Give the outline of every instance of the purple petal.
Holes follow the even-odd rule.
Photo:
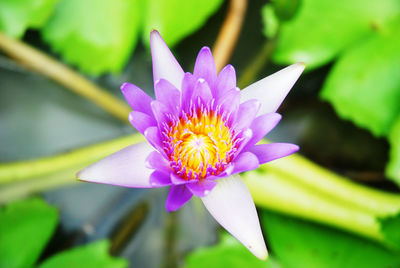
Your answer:
[[[146,159],[146,166],[152,169],[158,170],[168,174],[172,172],[172,170],[170,166],[168,161],[157,151],[154,151],[148,155]]]
[[[177,186],[171,186],[166,202],[165,207],[166,205],[166,210],[169,212],[175,211],[182,207],[185,203],[189,201],[192,196],[192,193],[187,189],[185,185],[179,185]]]
[[[173,173],[171,173],[170,176],[170,178],[172,182],[174,185],[178,185],[187,184],[188,182],[188,180],[186,180]]]
[[[146,157],[154,150],[147,142],[143,142],[129,146],[85,168],[77,173],[77,178],[83,181],[114,185],[127,187],[144,188],[150,188],[151,187],[149,180],[150,175],[154,171],[146,167],[145,162]]]
[[[196,196],[201,197],[203,197],[209,194],[214,187],[216,186],[217,182],[212,180],[203,179],[196,183],[194,183],[186,184],[187,188]]]
[[[150,105],[153,100],[150,96],[149,96],[142,90],[138,87],[132,84],[128,83],[124,83],[121,87],[121,90],[124,96],[128,103],[132,108],[133,110],[147,114],[151,116],[153,115],[152,110]]]
[[[250,152],[244,152],[240,154],[239,155],[239,156],[235,158],[232,164],[233,164],[233,169],[231,175],[251,170],[257,169],[260,165],[259,160],[256,155]]]
[[[173,114],[171,112],[165,104],[159,101],[156,100],[151,102],[151,106],[154,116],[158,123],[162,123],[167,122],[170,120],[167,116],[169,113],[169,115]]]
[[[207,209],[216,220],[218,222],[229,232],[235,237],[257,257],[260,259],[266,259],[268,255],[267,251],[261,230],[255,206],[249,191],[239,175],[233,175],[231,177],[220,179],[216,187],[206,196],[202,198],[202,200]]]
[[[153,30],[150,34],[150,42],[152,58],[153,68],[153,73],[154,85],[158,79],[164,79],[168,81],[172,84],[178,89],[180,89],[184,73],[181,67],[162,38],[157,30]]]
[[[159,187],[168,186],[172,184],[170,178],[169,173],[167,173],[160,171],[156,170],[150,175],[150,179],[149,179],[151,187]]]
[[[135,111],[131,111],[129,115],[129,120],[133,127],[135,127],[138,131],[144,135],[144,132],[147,128],[158,125],[154,118],[144,113]]]
[[[218,75],[214,89],[213,94],[214,98],[218,100],[226,94],[226,92],[232,89],[236,88],[236,75],[234,67],[231,65],[227,65],[222,69]]]
[[[190,106],[190,101],[191,101],[194,90],[195,83],[195,79],[191,73],[185,73],[182,83],[182,95],[181,104],[182,110],[187,111]]]
[[[256,82],[242,90],[242,101],[246,101],[252,99],[256,99],[260,100],[262,104],[258,114],[262,114],[275,112],[278,108],[305,68],[305,65],[302,63],[296,63],[285,68],[257,82]]]
[[[246,145],[245,150],[246,150],[258,142],[278,124],[281,118],[281,115],[277,113],[271,113],[269,114],[265,114],[258,117],[254,120],[253,121],[250,128],[251,128],[253,134],[252,137]]]
[[[161,102],[162,103],[169,109],[170,113],[178,115],[177,114],[180,108],[180,100],[181,94],[179,90],[173,85],[165,79],[161,79],[156,82],[155,87],[155,92],[156,100]]]
[[[296,144],[284,143],[271,143],[269,144],[264,144],[256,145],[250,148],[249,151],[256,155],[260,163],[261,164],[277,159],[287,156],[299,150],[299,146],[295,145]]]
[[[248,128],[251,124],[253,120],[256,116],[261,104],[258,100],[254,99],[253,99],[240,104],[235,121],[233,127],[235,130],[239,131],[243,129]]]
[[[163,145],[161,137],[159,131],[158,127],[149,127],[144,131],[144,135],[151,145],[161,153],[163,153]]]
[[[211,50],[207,47],[203,47],[200,51],[197,57],[194,69],[193,75],[198,79],[198,78],[202,78],[206,80],[210,87],[213,87],[214,84],[217,76],[216,68],[213,56],[212,55]]]
[[[200,98],[203,102],[205,104],[209,103],[212,99],[213,98],[212,95],[210,88],[205,79],[199,78],[196,83],[192,97],[192,100],[196,102],[197,104],[197,98],[200,97]]]
[[[240,91],[238,88],[234,88],[230,90],[220,99],[218,104],[221,105],[223,111],[227,113],[231,113],[235,111],[239,108],[240,102]]]

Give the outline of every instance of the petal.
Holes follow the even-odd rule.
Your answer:
[[[181,94],[179,90],[173,85],[165,79],[161,79],[156,82],[155,87],[155,92],[156,100],[159,101],[165,105],[169,110],[172,114],[177,114],[180,108],[180,100]]]
[[[171,173],[170,176],[172,178],[170,178],[172,182],[174,185],[178,185],[187,184],[188,182],[188,181],[184,179],[173,173]]]
[[[239,156],[234,159],[233,164],[233,169],[231,174],[235,174],[255,169],[256,169],[260,166],[259,160],[256,155],[250,152],[244,152],[240,154],[239,155]]]
[[[268,113],[270,114],[265,114],[258,117],[254,120],[253,121],[250,127],[252,131],[252,137],[248,142],[246,145],[244,150],[246,150],[258,142],[274,128],[279,122],[281,118],[281,115],[277,113]]]
[[[127,187],[142,188],[151,188],[149,180],[150,175],[154,171],[146,167],[145,162],[146,157],[154,150],[147,142],[143,142],[129,146],[85,168],[77,173],[77,178],[83,181],[114,185]]]
[[[154,187],[159,187],[168,186],[172,184],[170,178],[169,173],[167,173],[156,170],[157,171],[153,171],[153,172],[150,176],[149,181],[151,186]]]
[[[254,99],[252,99],[240,104],[235,121],[233,127],[235,130],[239,131],[243,129],[248,128],[251,124],[253,120],[256,116],[261,104],[258,100]]]
[[[182,110],[186,111],[189,109],[190,105],[190,101],[191,101],[194,90],[195,83],[195,79],[191,73],[185,73],[182,83],[182,95],[181,104]]]
[[[279,107],[282,102],[286,96],[305,68],[305,65],[302,63],[296,63],[285,68],[257,82],[256,82],[242,90],[242,101],[246,101],[250,99],[256,99],[260,100],[262,104],[258,114],[262,114],[275,112]]]
[[[153,69],[153,75],[154,83],[160,79],[164,79],[168,81],[172,84],[178,89],[180,89],[184,73],[181,67],[162,38],[157,30],[153,30],[150,34],[150,44],[152,57]]]
[[[221,105],[223,111],[229,114],[235,111],[239,108],[240,102],[240,91],[238,88],[234,88],[230,90],[223,96],[221,98],[217,104]]]
[[[170,166],[168,161],[157,151],[152,151],[147,157],[145,162],[147,167],[151,168],[152,169],[158,170],[168,174],[172,172],[172,170]]]
[[[207,209],[214,218],[229,232],[235,237],[257,257],[260,259],[266,259],[268,255],[267,251],[261,230],[255,206],[249,191],[239,175],[233,175],[231,177],[220,179],[216,187],[206,196],[202,198],[202,200]]]
[[[200,51],[197,57],[195,64],[193,75],[198,79],[198,78],[202,78],[206,80],[210,87],[214,85],[217,75],[215,63],[214,59],[211,52],[210,48],[206,47],[203,47]]]
[[[271,143],[269,144],[264,144],[256,145],[250,148],[249,151],[256,155],[260,163],[261,164],[277,159],[287,156],[299,150],[299,146],[295,145],[296,144],[284,143]]]
[[[158,127],[149,127],[144,131],[144,135],[151,145],[160,152],[163,152],[163,145],[161,137],[159,131]]]
[[[199,78],[196,83],[192,97],[192,99],[196,104],[197,102],[197,98],[200,97],[200,98],[203,102],[205,104],[209,103],[212,99],[213,98],[212,95],[210,88],[207,82],[203,78]]]
[[[169,212],[175,211],[182,207],[185,203],[189,201],[193,194],[187,189],[185,185],[180,185],[176,186],[171,186],[166,202],[165,207],[166,205],[166,210]]]
[[[132,111],[129,115],[129,120],[133,127],[135,127],[140,133],[144,134],[144,132],[147,128],[158,125],[154,118],[144,113],[136,111]]]
[[[226,92],[234,88],[236,88],[236,75],[234,67],[231,65],[227,65],[222,69],[218,75],[214,89],[213,94],[214,98],[218,100],[226,94]]]
[[[194,183],[186,184],[187,188],[196,196],[201,197],[203,197],[209,194],[213,188],[217,185],[217,182],[212,180],[203,179],[196,183]]]
[[[128,83],[125,83],[121,85],[121,90],[124,96],[128,103],[132,108],[134,110],[140,112],[145,113],[151,116],[153,115],[152,110],[150,105],[152,101],[153,101],[151,97],[149,96],[142,90],[138,87],[132,84]]]
[[[151,106],[154,116],[158,123],[163,124],[161,123],[168,122],[170,119],[166,116],[168,115],[172,115],[170,111],[167,106],[163,103],[159,101],[156,100],[151,102]]]

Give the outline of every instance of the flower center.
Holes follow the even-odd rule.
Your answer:
[[[188,180],[193,179],[201,179],[211,175],[217,175],[223,171],[228,163],[232,160],[234,152],[238,149],[234,131],[230,129],[226,120],[220,115],[213,111],[204,111],[204,109],[197,109],[187,113],[183,112],[182,116],[168,123],[168,127],[165,127],[163,133],[166,154],[169,158],[171,166],[178,175]]]

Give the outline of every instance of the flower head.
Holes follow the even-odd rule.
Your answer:
[[[80,171],[77,176],[81,180],[130,187],[145,188],[171,186],[165,207],[169,211],[175,211],[181,207],[194,195],[200,197],[208,210],[217,221],[249,249],[256,257],[264,259],[268,256],[261,231],[256,210],[248,189],[238,174],[249,170],[256,169],[259,165],[290,154],[298,150],[298,146],[285,143],[257,144],[279,121],[281,116],[275,112],[303,70],[304,64],[294,64],[240,91],[236,86],[236,75],[233,66],[227,65],[218,75],[210,49],[206,46],[199,51],[193,74],[184,72],[157,31],[153,31],[150,36],[155,90],[155,100],[133,84],[125,83],[120,87],[126,99],[133,109],[129,116],[130,123],[144,135],[149,143],[139,143],[121,150]]]

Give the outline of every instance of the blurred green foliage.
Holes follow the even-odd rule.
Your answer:
[[[149,32],[153,29],[158,29],[165,38],[166,42],[171,46],[200,27],[210,15],[214,13],[221,4],[223,0],[191,1],[181,1],[153,0],[149,1],[131,0],[118,0],[114,1],[100,0],[60,0],[55,6],[57,0],[34,1],[24,0],[6,0],[0,2],[0,30],[14,37],[22,37],[25,31],[29,28],[41,29],[43,38],[55,52],[59,53],[65,61],[78,67],[83,71],[92,75],[98,75],[108,72],[119,73],[124,67],[136,46],[140,33],[148,46]]]
[[[300,267],[315,268],[334,268],[339,267],[343,268],[366,267],[371,268],[396,267],[400,267],[400,256],[398,252],[390,250],[372,242],[355,236],[349,235],[340,231],[327,227],[271,212],[264,212],[262,215],[264,229],[272,250],[283,267],[292,268]]]
[[[19,267],[32,267],[42,252],[54,231],[58,220],[58,214],[55,207],[48,206],[45,202],[40,199],[32,199],[29,201],[19,201],[11,203],[4,208],[0,209],[0,267],[16,268]]]
[[[368,129],[377,137],[387,137],[391,133],[396,120],[400,115],[400,1],[392,0],[355,1],[335,0],[320,1],[316,0],[302,0],[297,13],[290,21],[280,20],[281,25],[273,58],[276,63],[285,64],[301,61],[306,62],[308,70],[314,69],[330,62],[336,60],[324,84],[320,93],[321,98],[330,102],[340,117],[350,120],[360,127]],[[387,169],[387,175],[396,182],[400,182],[400,174],[396,171],[400,169],[400,161],[396,160],[398,152],[396,138],[389,138],[392,148],[390,164]],[[263,17],[267,28],[271,15],[264,12]],[[287,1],[292,2],[295,7],[298,1]],[[276,7],[275,14],[279,12]]]
[[[121,268],[129,266],[126,261],[122,259],[118,259],[111,257],[108,253],[109,246],[109,242],[105,240],[101,240],[84,246],[77,247],[67,251],[58,254],[54,256],[49,258],[39,265],[39,268],[68,268],[72,267],[93,268],[98,268],[102,267],[107,268]]]
[[[205,267],[210,268],[218,268],[223,267],[236,268],[240,268],[244,267],[249,268],[276,268],[280,267],[273,257],[269,256],[266,262],[256,258],[238,241],[228,233],[223,232],[220,240],[218,244],[214,246],[197,249],[189,254],[186,258],[184,268],[201,268]]]
[[[9,35],[18,38],[22,37],[26,30],[29,28],[39,29],[46,23],[50,15],[51,15],[58,0],[0,0],[0,29]]]
[[[39,198],[35,198],[27,200],[14,202],[9,204],[4,208],[0,208],[0,267],[15,268],[22,268],[33,267],[38,260],[56,228],[58,220],[58,213],[56,208],[49,205]],[[108,252],[109,245],[107,241],[100,241],[84,246],[75,248],[55,255],[44,261],[39,267],[43,268],[76,267],[106,267],[119,268],[127,266],[127,262],[122,259],[118,259],[110,256]]]

